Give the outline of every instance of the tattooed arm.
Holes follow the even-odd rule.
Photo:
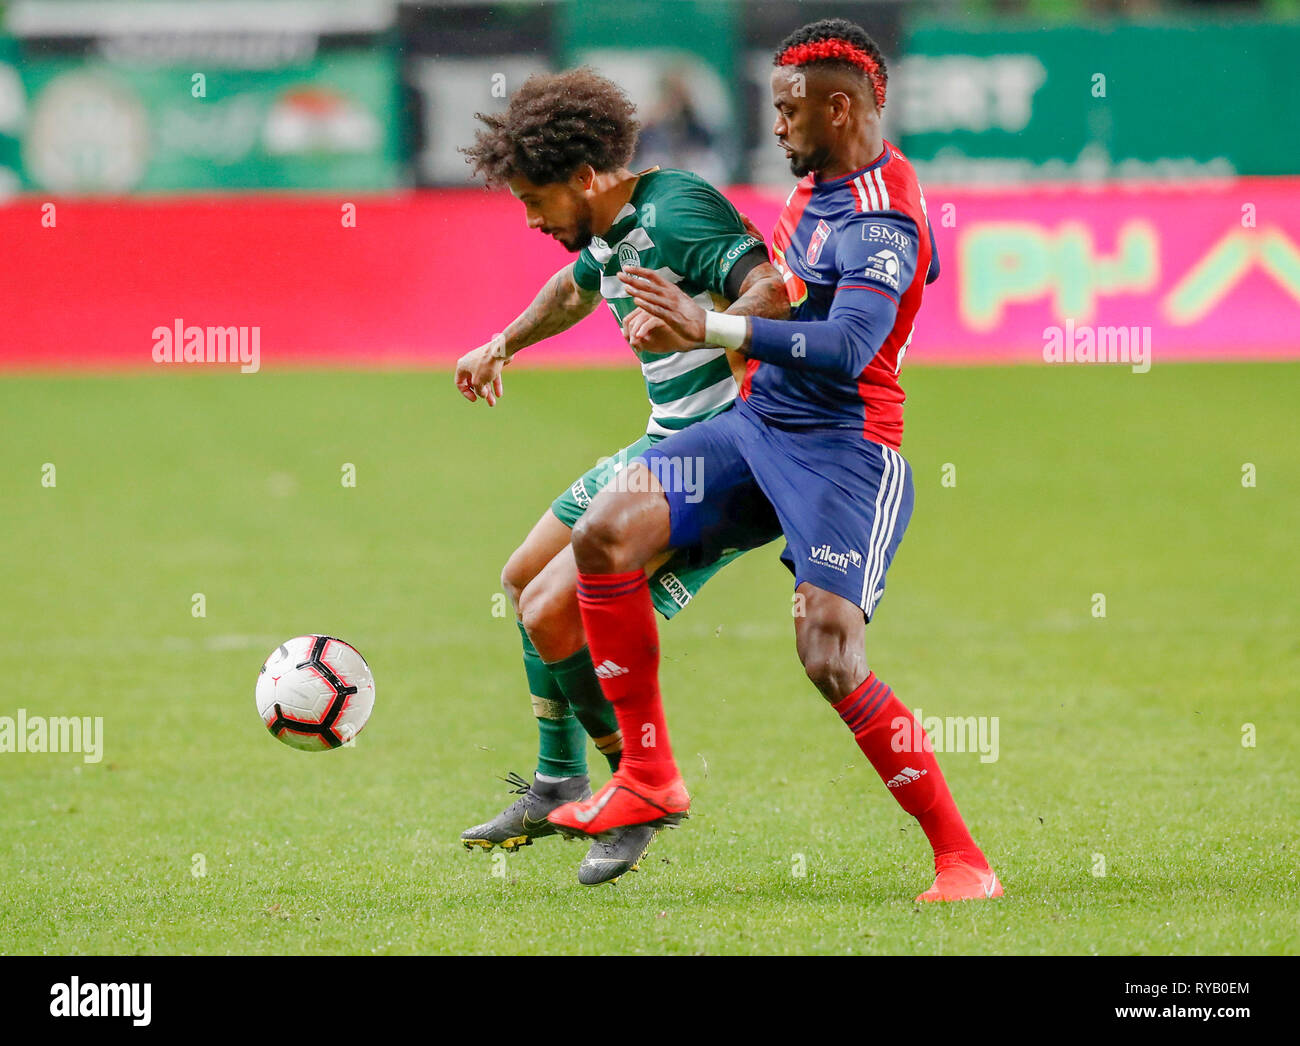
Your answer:
[[[573,264],[556,272],[541,289],[532,303],[504,331],[507,355],[511,356],[520,349],[564,331],[591,313],[601,300],[598,292],[585,290],[577,285],[573,277]]]
[[[655,351],[679,351],[704,345],[706,311],[678,288],[653,271],[640,267],[629,267],[620,276],[632,295],[638,307],[628,318],[627,329],[633,347]],[[741,284],[735,301],[724,309],[725,314],[785,320],[790,314],[790,304],[782,277],[770,263],[763,262],[751,268]],[[746,361],[742,353],[729,348],[725,351],[734,376],[739,381],[743,379]],[[715,304],[720,306],[726,303],[715,297]]]
[[[741,285],[739,297],[723,311],[732,315],[754,316],[775,319],[788,319],[790,312],[790,303],[782,277],[770,263],[764,262],[751,269]]]
[[[564,331],[592,312],[601,299],[599,293],[580,288],[573,279],[573,265],[570,264],[553,275],[541,289],[531,304],[499,334],[489,342],[469,352],[458,361],[455,373],[455,386],[468,401],[474,402],[481,396],[493,407],[503,393],[501,369],[517,351],[525,347]]]
[[[741,284],[739,296],[731,305],[724,310],[727,314],[784,320],[790,316],[790,303],[783,279],[777,270],[769,263],[764,262],[751,269]],[[743,383],[747,359],[741,352],[731,348],[725,348],[726,356],[734,378],[739,383]]]

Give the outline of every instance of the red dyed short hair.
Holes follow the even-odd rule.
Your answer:
[[[785,40],[775,53],[774,64],[778,66],[802,66],[817,62],[830,61],[845,63],[857,68],[868,78],[877,108],[883,108],[886,99],[887,73],[883,56],[874,42],[861,28],[843,19],[827,19],[802,27]]]

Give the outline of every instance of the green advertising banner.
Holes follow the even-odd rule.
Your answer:
[[[901,144],[929,181],[954,183],[999,182],[1048,178],[1097,179],[1112,177],[1168,179],[1205,176],[1300,174],[1300,144],[1295,114],[1300,107],[1300,75],[1296,74],[1300,24],[1224,23],[970,29],[946,24],[917,23],[907,35],[906,56],[898,65],[895,121]]]
[[[618,83],[636,105],[643,129],[636,163],[689,169],[716,183],[733,179],[741,168],[739,99],[737,89],[738,5],[720,0],[619,0],[570,0],[557,10],[562,65],[589,64]]]
[[[26,114],[20,140],[23,187],[78,194],[253,188],[386,189],[398,184],[401,169],[396,56],[390,43],[363,46],[326,50],[315,48],[269,67],[224,68],[211,59],[115,60],[96,54],[24,53],[21,65]],[[0,137],[0,166],[4,166],[4,139]]]

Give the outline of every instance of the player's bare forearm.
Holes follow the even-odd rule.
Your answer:
[[[728,314],[739,316],[758,316],[776,319],[789,319],[790,305],[783,279],[771,263],[762,263],[750,271],[742,282],[739,297],[724,311]],[[739,349],[725,348],[726,356],[733,375],[738,384],[744,381],[747,360],[743,346]],[[749,326],[746,322],[745,346],[749,340]]]
[[[724,311],[729,315],[762,317],[786,321],[790,315],[790,304],[783,280],[775,268],[769,263],[764,263],[751,270],[742,283],[740,296]],[[751,327],[748,323],[744,341],[737,352],[743,355],[749,344]]]
[[[638,266],[629,266],[619,276],[629,290],[638,308],[662,321],[689,344],[698,347],[714,344],[707,331],[709,313],[679,288],[654,271]],[[762,263],[746,274],[736,300],[725,310],[731,322],[738,325],[750,316],[785,319],[789,316],[789,304],[782,280],[774,267],[767,263]]]
[[[573,267],[571,263],[553,275],[540,290],[534,300],[503,332],[506,342],[506,352],[511,355],[523,348],[564,331],[591,313],[600,301],[599,293],[580,288],[573,279]]]
[[[728,315],[757,316],[781,320],[788,319],[790,314],[790,303],[781,276],[770,263],[762,263],[751,270],[742,283],[739,296],[725,311]]]
[[[472,403],[482,398],[492,407],[503,394],[502,368],[516,352],[524,347],[563,331],[591,313],[600,299],[598,293],[584,290],[573,280],[573,266],[569,265],[554,274],[543,286],[527,309],[499,334],[461,358],[455,369],[454,382],[463,397]]]

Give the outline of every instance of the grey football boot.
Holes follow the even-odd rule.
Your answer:
[[[461,836],[462,844],[469,850],[479,847],[488,852],[496,845],[507,851],[514,851],[536,839],[555,834],[557,829],[547,821],[547,815],[560,805],[589,798],[591,794],[589,779],[587,774],[554,782],[529,781],[512,771],[504,781],[512,786],[509,790],[521,797],[488,822],[467,829]]]
[[[609,834],[607,839],[595,838],[579,869],[579,883],[590,886],[616,882],[626,872],[636,870],[658,831],[655,827],[648,825],[635,825],[617,829]]]

